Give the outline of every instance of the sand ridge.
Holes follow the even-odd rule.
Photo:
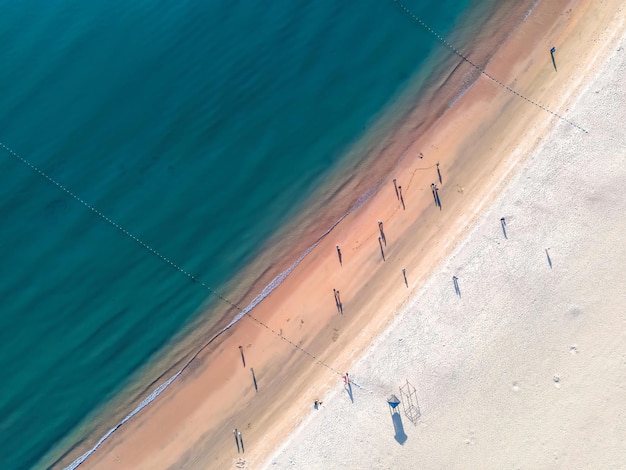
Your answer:
[[[544,113],[503,92],[486,79],[480,79],[454,106],[454,118],[442,119],[434,131],[407,145],[407,156],[393,173],[405,190],[406,210],[402,209],[389,180],[376,197],[348,217],[311,253],[283,284],[254,311],[256,315],[330,365],[340,374],[316,366],[310,359],[248,319],[227,334],[211,364],[198,364],[148,410],[134,419],[88,461],[89,468],[164,468],[175,465],[187,468],[228,468],[237,455],[230,428],[240,429],[246,442],[248,465],[255,469],[302,420],[306,418],[314,399],[323,396],[329,389],[341,387],[340,377],[379,332],[392,321],[396,312],[428,277],[430,273],[466,232],[471,220],[497,192],[522,156],[554,122]],[[553,91],[575,88],[576,83],[559,83],[546,60],[546,50],[538,48],[519,67],[515,87],[558,109],[566,94]],[[555,39],[567,39],[577,20],[595,9],[589,1],[561,3],[564,10],[551,11],[541,3],[535,9],[540,18],[551,18],[552,29],[540,32]],[[488,66],[489,71],[507,67],[507,50],[521,47],[524,37],[541,28],[529,21],[512,37]],[[588,44],[608,22],[606,16],[596,15],[596,22],[588,21],[584,30],[575,29],[581,51],[594,49]],[[429,185],[437,180],[435,163],[439,161],[443,179],[441,189],[442,211],[433,206]],[[383,220],[388,241],[383,262],[378,246],[378,220]],[[577,63],[570,58],[559,65],[559,77],[576,71]],[[337,313],[332,296],[332,288],[340,289],[345,314]],[[258,376],[259,392],[254,390],[249,367],[254,367]],[[338,267],[335,244],[341,245],[345,264]],[[242,345],[247,358],[247,368],[242,367],[237,346]],[[404,286],[400,269],[406,268],[410,289]],[[457,323],[449,319],[441,322],[452,331]],[[616,11],[616,3],[609,3],[605,11]],[[465,296],[466,286],[463,273],[460,289]],[[563,13],[570,3],[576,7],[570,14]],[[529,147],[519,151],[521,140]],[[378,385],[381,390],[388,385],[384,380]],[[331,407],[326,398],[322,408]]]

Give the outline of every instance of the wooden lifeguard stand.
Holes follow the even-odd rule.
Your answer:
[[[405,415],[409,421],[416,425],[417,421],[421,415],[416,389],[407,379],[406,384],[400,386],[400,390],[401,400],[403,406],[403,410]]]

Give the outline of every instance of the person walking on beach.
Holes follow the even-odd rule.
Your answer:
[[[343,308],[342,303],[340,298],[340,294],[339,290],[336,290],[336,296],[339,313],[343,314]]]
[[[460,296],[461,298],[461,294],[459,286],[458,281],[459,278],[457,276],[453,276],[453,282],[456,295]]]
[[[386,239],[383,228],[383,222],[380,220],[378,220],[379,232],[380,232],[380,236],[386,247]]]
[[[246,365],[245,361],[245,358],[242,346],[240,344],[239,348],[243,364],[244,369]]]
[[[242,453],[245,453],[245,449],[244,444],[242,437],[242,435],[240,431],[238,431],[238,435],[239,439],[241,445]]]
[[[548,263],[550,268],[552,269],[552,261],[549,252],[549,248],[546,248],[545,251],[547,258]]]
[[[338,255],[339,262],[342,267],[342,255],[341,250],[339,245],[337,245],[336,248]]]
[[[337,308],[339,313],[342,314],[343,312],[342,304],[340,298],[340,294],[338,290],[334,289],[333,289],[336,305]]]
[[[256,377],[254,370],[254,368],[250,368],[252,374],[253,384],[256,392],[258,392],[258,385]],[[242,445],[243,447],[243,444]]]
[[[354,402],[354,398],[351,385],[351,382],[347,372],[346,372],[343,378],[344,378],[344,388],[347,392],[350,399],[353,404]]]
[[[235,438],[238,454],[240,453],[240,445],[239,443],[238,432],[236,428],[233,431],[234,436]]]

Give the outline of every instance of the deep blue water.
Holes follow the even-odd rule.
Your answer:
[[[225,0],[162,2],[27,0],[19,2],[1,1],[0,141],[185,269],[214,286],[221,286],[251,261],[264,241],[292,216],[315,187],[331,174],[349,149],[418,71],[437,43],[388,0],[244,1]],[[0,259],[0,365],[4,377],[0,392],[0,468],[8,469],[50,464],[42,459],[94,409],[113,397],[137,370],[192,319],[208,293],[94,214],[3,149],[0,153]],[[409,0],[405,3],[444,35],[468,6],[468,0]]]

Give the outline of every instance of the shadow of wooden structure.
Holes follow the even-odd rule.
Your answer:
[[[415,426],[417,423],[417,421],[421,415],[419,404],[417,397],[417,392],[415,387],[407,380],[405,385],[400,386],[400,393],[401,397],[399,401],[401,401],[403,408],[404,414],[410,422],[411,421]]]

